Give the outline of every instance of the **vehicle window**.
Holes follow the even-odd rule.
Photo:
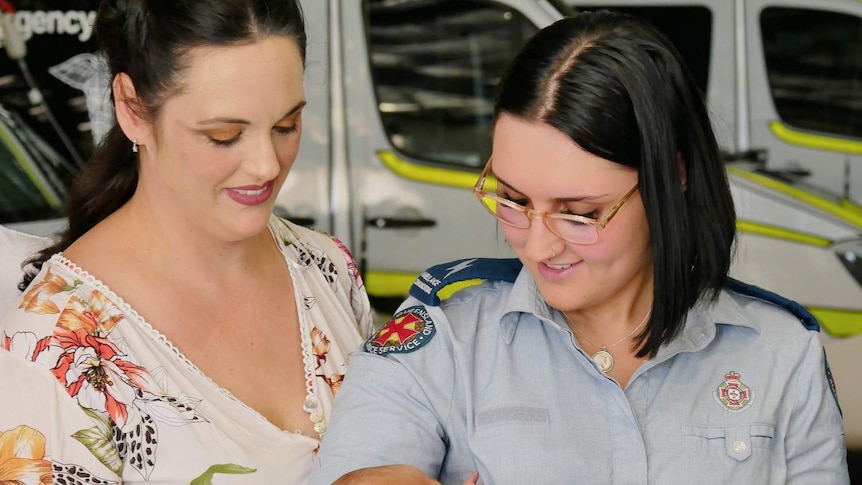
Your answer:
[[[390,142],[400,152],[422,160],[478,170],[491,152],[491,119],[495,88],[506,67],[526,41],[538,30],[518,12],[506,6],[488,1],[468,0],[411,0],[394,2],[387,0],[367,0],[364,5],[371,73],[382,123]]]
[[[13,113],[4,110],[0,106],[0,224],[45,219],[59,217],[65,201],[66,189],[77,168],[68,162]]]
[[[770,7],[763,10],[759,17],[770,90],[778,115],[788,124],[799,128],[831,134],[862,138],[862,18],[841,13],[811,9]]]
[[[612,10],[640,17],[649,21],[665,35],[674,45],[680,53],[689,69],[692,73],[702,93],[707,93],[711,49],[712,29],[712,14],[708,8],[703,6],[666,6],[628,7],[612,6],[597,4],[576,7],[578,11]]]
[[[14,13],[2,13],[11,17],[25,48],[20,59],[10,57],[9,52],[0,53],[0,224],[39,220],[58,217],[64,204],[67,187],[77,168],[77,160],[86,160],[93,151],[93,143],[86,98],[83,91],[51,73],[51,69],[79,54],[93,52],[96,48],[93,33],[93,21],[99,0],[13,0],[5,4],[14,4]],[[1,32],[0,41],[10,33]]]

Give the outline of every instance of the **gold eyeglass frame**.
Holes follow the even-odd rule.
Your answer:
[[[628,200],[638,191],[639,185],[635,184],[603,218],[596,219],[573,214],[554,213],[527,208],[512,201],[487,192],[483,189],[486,178],[490,172],[492,159],[489,158],[472,191],[482,206],[499,221],[509,226],[521,229],[529,228],[534,218],[541,218],[545,225],[553,234],[567,242],[574,244],[587,245],[594,244],[598,241],[600,232],[605,228]],[[573,241],[559,234],[550,223],[550,219],[555,219],[576,222],[590,225],[596,228],[596,239],[590,242]],[[502,204],[525,215],[527,219],[527,225],[523,227],[512,223],[501,218],[495,213],[482,200],[486,197],[493,200],[498,204]]]

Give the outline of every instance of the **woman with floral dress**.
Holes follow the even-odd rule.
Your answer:
[[[371,312],[355,262],[338,240],[272,216],[275,199],[298,153],[304,97],[305,30],[298,2],[281,0],[190,0],[182,2],[107,0],[99,8],[95,28],[113,80],[111,88],[117,121],[73,185],[69,201],[69,226],[61,240],[34,259],[39,272],[27,276],[24,296],[0,327],[0,482],[49,483],[306,483],[349,353],[358,347],[371,328]]]

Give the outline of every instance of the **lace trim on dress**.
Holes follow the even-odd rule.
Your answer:
[[[326,430],[326,424],[324,420],[323,415],[319,408],[320,406],[316,391],[315,378],[314,372],[317,365],[316,355],[312,352],[311,333],[310,326],[307,321],[306,312],[302,301],[301,295],[295,294],[301,338],[301,343],[302,355],[305,373],[306,393],[306,397],[303,406],[303,410],[308,413],[314,429],[322,439]],[[285,258],[289,266],[292,274],[294,269],[300,271],[306,268],[287,258]]]
[[[326,429],[326,425],[317,392],[317,387],[315,381],[315,370],[317,365],[316,356],[312,350],[311,333],[311,326],[308,321],[303,297],[296,290],[294,285],[294,296],[300,331],[302,355],[304,367],[306,388],[306,397],[302,409],[309,414],[309,418],[312,422],[314,431],[323,439]],[[282,219],[276,218],[281,223],[280,225],[270,224],[270,230],[276,243],[286,262],[292,278],[295,282],[294,271],[302,271],[311,267],[299,265],[298,261],[288,256],[288,251],[293,253],[294,258],[298,258],[298,252],[293,248],[287,250],[285,241],[278,232],[276,228],[283,228],[291,233],[292,245],[303,244],[302,238]]]

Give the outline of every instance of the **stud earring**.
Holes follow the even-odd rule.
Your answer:
[[[136,139],[133,139],[132,142],[132,152],[134,153],[138,153],[138,145]]]

